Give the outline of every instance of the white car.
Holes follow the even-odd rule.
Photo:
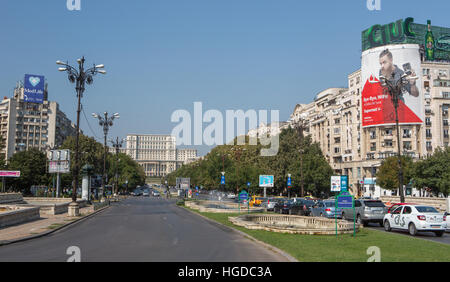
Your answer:
[[[419,232],[425,231],[434,232],[439,238],[443,235],[447,227],[446,215],[439,213],[434,207],[421,205],[402,205],[385,215],[383,221],[385,231],[391,231],[391,229],[409,230],[410,235],[415,236]]]
[[[236,195],[232,193],[231,193],[227,195],[227,198],[230,199],[235,199]]]

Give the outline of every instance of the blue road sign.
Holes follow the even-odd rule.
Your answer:
[[[348,176],[346,175],[342,175],[341,178],[341,191],[348,191]]]
[[[225,177],[223,174],[221,177],[221,185],[225,185]]]
[[[353,197],[348,195],[343,195],[345,196],[338,196],[337,199],[337,208],[340,209],[352,209],[353,207]]]
[[[247,182],[247,186],[250,187],[251,183],[249,182]]]
[[[291,187],[292,183],[291,185],[291,177],[288,177],[287,182],[287,186],[290,187]]]
[[[248,193],[246,191],[242,191],[239,195],[239,199],[242,200],[247,200],[248,198]]]

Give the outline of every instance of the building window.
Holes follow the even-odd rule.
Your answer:
[[[425,120],[426,127],[427,126],[431,126],[431,118],[430,117],[426,117]]]
[[[404,141],[403,144],[403,149],[406,150],[410,150],[412,149],[411,142],[409,141]]]
[[[409,129],[403,129],[403,138],[411,138],[411,130]]]
[[[370,151],[376,151],[376,143],[371,143],[370,147]]]
[[[376,131],[370,131],[370,139],[376,139]]]
[[[432,129],[426,129],[426,136],[427,138],[431,138],[432,137],[431,130]]]

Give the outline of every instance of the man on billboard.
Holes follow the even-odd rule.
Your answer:
[[[411,68],[411,64],[407,63],[403,64],[404,71],[397,67],[399,66],[393,64],[393,55],[388,49],[384,49],[380,54],[379,58],[381,67],[380,72],[380,76],[384,76],[386,79],[391,80],[395,84],[400,80],[406,72],[408,83],[404,87],[407,93],[415,97],[419,97],[419,90],[416,85],[416,82],[418,78],[415,73],[415,71]],[[404,101],[403,97],[400,98]]]

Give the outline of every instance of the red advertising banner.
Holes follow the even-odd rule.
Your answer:
[[[20,171],[0,171],[0,177],[20,177]]]
[[[374,48],[363,52],[362,59],[362,78],[364,85],[361,96],[362,108],[362,127],[392,125],[396,122],[394,105],[393,105],[391,93],[383,89],[380,82],[380,76],[382,75],[391,81],[391,83],[398,83],[403,76],[407,77],[399,99],[398,116],[400,124],[421,124],[423,121],[424,112],[422,103],[423,99],[421,85],[422,85],[419,46],[415,44],[405,44],[403,45],[390,45]]]

